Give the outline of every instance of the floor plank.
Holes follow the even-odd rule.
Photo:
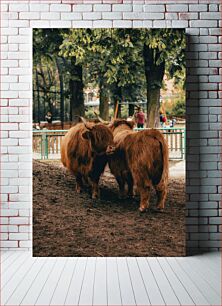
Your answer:
[[[193,282],[189,275],[186,274],[177,262],[175,258],[171,257],[168,257],[167,260],[169,264],[174,272],[174,273],[178,275],[181,281],[185,287],[187,291],[196,305],[209,305],[209,303],[208,301],[203,295],[196,285],[195,282]]]
[[[5,273],[8,269],[9,268],[12,266],[15,266],[16,265],[16,261],[23,255],[22,252],[16,252],[16,254],[12,256],[9,257],[1,267],[2,267],[1,269],[1,273]]]
[[[0,251],[0,260],[1,264],[5,261],[11,256],[13,256],[13,252],[7,251],[3,251],[5,252]]]
[[[220,256],[216,255],[219,252],[211,252],[213,253],[209,253],[202,255],[204,254],[197,256],[193,256],[203,264],[204,262],[205,264],[205,266],[210,267],[210,268],[214,274],[218,275],[218,268],[220,269],[222,261],[221,258],[221,254],[220,252]]]
[[[197,273],[191,264],[183,258],[178,258],[174,260],[176,260],[185,273],[190,276],[195,283],[198,288],[203,295],[211,305],[219,305],[221,301],[220,297],[217,293],[215,289],[213,288],[202,278],[200,273],[199,272]]]
[[[189,260],[190,264],[195,271],[200,274],[200,276],[216,291],[219,295],[221,292],[221,270],[219,265],[216,274],[212,269],[212,265],[208,264],[209,265],[204,264],[203,262],[195,258],[197,257],[191,257],[193,258],[189,258]]]
[[[107,297],[107,274],[106,263],[106,259],[105,257],[103,258],[98,258],[96,259],[95,276],[94,286],[93,297],[93,305],[106,305],[108,304]]]
[[[46,262],[41,269],[36,277],[31,284],[29,289],[26,294],[23,298],[21,302],[21,305],[35,305],[36,302],[43,288],[47,281],[49,276],[52,271],[53,267],[54,267],[56,262],[56,258],[52,258],[50,261],[46,260]]]
[[[122,305],[120,289],[120,285],[118,275],[117,263],[117,259],[112,257],[108,257],[110,258],[107,258],[107,295],[108,305]]]
[[[85,271],[86,270],[87,258],[83,258],[85,257],[81,258],[77,258],[77,263],[72,276],[65,301],[64,305],[78,305],[80,294],[84,277]]]
[[[2,274],[1,290],[6,286],[10,280],[22,270],[25,265],[27,259],[31,258],[30,257],[28,253],[24,253],[26,254],[22,254],[16,262],[16,266],[15,263],[9,267],[5,274],[2,270],[1,276]]]
[[[161,268],[172,287],[177,297],[177,298],[181,305],[195,305],[194,300],[193,302],[192,298],[186,290],[184,286],[172,269],[170,265],[168,263],[165,258],[159,258],[157,259]]]
[[[219,253],[177,258],[169,257],[163,258],[137,258],[133,257],[123,258],[32,258],[31,253],[14,251],[4,255],[2,265],[1,303],[3,305],[78,305],[180,305],[221,305],[220,276],[221,258]]]
[[[127,258],[120,258],[122,257],[118,258],[117,257],[118,276],[120,285],[120,289],[121,295],[122,305],[136,305],[136,302],[134,293],[131,281],[127,264],[126,259]]]
[[[37,299],[35,305],[50,305],[51,300],[54,293],[54,291],[60,278],[64,267],[66,262],[66,258],[62,258],[61,257],[57,258],[56,264],[49,275],[47,281],[41,291],[40,294]]]
[[[146,258],[142,257],[143,258],[137,258],[138,267],[139,267],[141,275],[143,279],[146,289],[148,293],[149,298],[151,305],[165,305],[165,303],[161,293],[160,288],[159,288],[153,273],[149,266],[147,260],[146,262]]]
[[[150,268],[155,276],[156,281],[164,299],[165,303],[169,305],[178,305],[180,304],[178,299],[176,295],[174,290],[166,277],[159,264],[159,263],[156,258],[148,258],[146,259],[150,267]]]
[[[15,289],[10,296],[6,303],[6,305],[20,305],[23,299],[30,287],[30,285],[46,263],[46,260],[43,258],[38,258],[35,262],[31,267],[28,272],[28,273],[25,274],[23,279],[22,280]],[[8,284],[7,288],[10,287]]]
[[[132,258],[126,258],[128,268],[132,285],[135,297],[136,303],[138,305],[150,305],[150,302],[146,288],[144,284],[144,282],[137,264],[136,258],[130,257]]]
[[[95,274],[96,258],[94,257],[90,257],[92,258],[88,258],[86,268],[84,277],[81,290],[79,301],[78,305],[92,305],[93,303],[93,294],[94,282]]]
[[[66,263],[62,274],[60,278],[55,291],[51,300],[50,305],[64,305],[65,301],[71,281],[75,268],[76,268],[77,258],[68,258]]]
[[[5,282],[4,278],[2,278],[3,288],[1,291],[1,303],[4,305],[16,289],[23,281],[25,277],[29,272],[30,269],[35,265],[36,259],[33,260],[33,258],[29,257],[25,263],[21,266],[20,267],[10,280],[11,281],[5,284]]]

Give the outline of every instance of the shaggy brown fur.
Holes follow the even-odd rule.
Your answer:
[[[62,142],[61,151],[61,160],[63,164],[69,171],[75,175],[77,184],[76,189],[77,192],[80,192],[83,185],[83,180],[88,181],[89,178],[92,183],[92,197],[94,198],[98,197],[98,187],[99,179],[104,170],[107,160],[106,151],[108,147],[113,145],[113,136],[109,128],[101,124],[87,123],[88,129],[86,127],[84,123],[78,123],[68,131],[64,138]]]
[[[114,138],[114,142],[116,146],[116,151],[109,161],[111,171],[115,176],[119,185],[121,194],[123,192],[125,183],[128,183],[127,178],[132,177],[135,186],[140,196],[140,211],[143,211],[147,209],[149,204],[150,189],[152,185],[155,189],[157,194],[157,206],[160,210],[164,209],[168,185],[168,173],[169,169],[168,152],[168,146],[163,136],[159,131],[154,129],[135,132],[131,129],[133,128],[129,126],[129,122],[123,122],[115,124],[115,122],[112,127]],[[129,188],[133,187],[128,184]]]
[[[124,198],[126,196],[125,191],[125,186],[127,183],[128,187],[128,195],[131,196],[133,195],[133,179],[131,173],[131,172],[126,161],[125,151],[122,147],[121,145],[125,138],[127,136],[132,133],[134,133],[132,129],[133,129],[134,123],[133,121],[129,122],[125,120],[120,119],[116,119],[113,123],[111,123],[110,127],[113,132],[114,140],[113,138],[114,142],[116,148],[114,154],[109,157],[108,161],[111,173],[115,176],[116,179],[119,186],[120,194],[120,198]]]

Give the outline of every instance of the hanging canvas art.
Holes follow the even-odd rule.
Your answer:
[[[185,242],[185,161],[186,157],[185,82],[186,77],[185,60],[186,37],[184,29],[33,29],[33,256],[184,256],[186,247]]]

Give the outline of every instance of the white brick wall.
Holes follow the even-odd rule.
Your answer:
[[[221,212],[220,208],[221,192],[221,170],[219,142],[221,122],[221,62],[220,27],[221,11],[220,0],[165,0],[89,0],[75,1],[53,1],[27,0],[20,3],[11,0],[1,3],[1,90],[1,138],[1,177],[1,248],[31,248],[31,185],[32,181],[31,164],[32,157],[31,136],[31,115],[32,111],[31,56],[32,27],[177,27],[185,27],[188,35],[187,60],[187,114],[188,118],[187,129],[187,191],[188,195],[187,212],[187,247],[190,253],[200,249],[205,250],[214,250],[221,247]]]

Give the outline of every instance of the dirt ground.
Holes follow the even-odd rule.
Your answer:
[[[107,170],[100,181],[101,193],[100,200],[92,200],[88,189],[77,195],[75,189],[75,179],[63,168],[59,162],[46,162],[34,161],[33,168],[33,256],[185,256],[185,183],[184,178],[170,178],[169,191],[165,212],[161,213],[155,212],[155,193],[151,195],[150,211],[140,214],[138,210],[139,204],[139,198],[133,199],[119,200],[117,185],[113,176]]]

